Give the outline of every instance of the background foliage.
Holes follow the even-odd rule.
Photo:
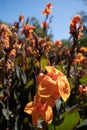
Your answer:
[[[62,99],[58,100],[58,106],[53,108],[54,115],[53,120],[51,124],[43,124],[41,129],[46,130],[76,130],[87,129],[87,25],[86,23],[87,19],[87,15],[81,12],[83,20],[83,36],[79,39],[73,39],[75,38],[71,33],[69,39],[65,39],[61,40],[62,45],[57,42],[52,40],[53,36],[50,30],[50,26],[46,27],[42,27],[37,19],[33,17],[24,21],[19,17],[19,21],[16,22],[11,25],[7,24],[0,20],[0,129],[7,130],[28,130],[39,129],[41,128],[36,128],[32,126],[31,115],[24,113],[24,108],[27,103],[33,100],[36,92],[37,86],[36,82],[37,76],[41,71],[44,72],[44,67],[48,65],[53,66],[64,73],[67,77],[69,81],[71,89],[71,94],[69,98],[65,103]],[[44,21],[45,23],[48,19],[49,26],[53,19],[47,15]],[[29,26],[30,32],[27,32],[27,27],[23,26],[27,24],[31,25]],[[76,59],[78,53],[81,53],[80,57]],[[81,48],[84,46],[85,50]],[[7,45],[9,42],[9,46]]]

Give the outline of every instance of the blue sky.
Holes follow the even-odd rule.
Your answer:
[[[65,39],[69,38],[70,34],[69,33],[69,24],[70,20],[74,15],[83,10],[83,11],[87,11],[87,6],[81,1],[83,0],[0,0],[0,20],[2,20],[9,23],[12,23],[18,20],[18,18],[19,14],[23,14],[25,16],[25,20],[27,17],[31,17],[33,16],[37,18],[40,22],[44,20],[45,17],[40,15],[43,9],[44,9],[46,4],[49,2],[51,2],[53,5],[52,11],[51,16],[52,14],[53,18],[51,25],[52,33],[54,35],[54,39],[52,40],[58,40],[56,39],[62,40],[60,39]]]

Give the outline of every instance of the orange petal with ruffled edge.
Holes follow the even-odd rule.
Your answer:
[[[33,109],[34,111],[35,103],[34,102],[31,102],[27,103],[27,104],[24,109],[24,113],[25,112],[28,114],[32,114]]]
[[[63,73],[55,68],[51,66],[46,66],[45,68],[47,71],[47,75],[51,77],[52,79],[56,81],[58,77],[59,76],[63,76]]]
[[[40,84],[39,83],[38,92],[41,97],[48,97],[52,95],[55,90],[57,86],[56,81],[52,80],[52,78],[50,78],[50,77],[46,75],[42,80]]]
[[[48,108],[48,104],[47,103],[43,103],[37,102],[35,109],[33,109],[32,114],[32,122],[34,126],[36,125],[38,120],[40,119],[44,119],[44,116],[43,116],[45,112],[46,112]]]
[[[53,116],[53,112],[51,107],[49,105],[45,113],[44,114],[44,118],[45,122],[50,123],[52,122]]]
[[[65,101],[69,98],[70,94],[70,86],[68,81],[66,77],[67,76],[60,76],[57,81],[59,91],[61,98]]]

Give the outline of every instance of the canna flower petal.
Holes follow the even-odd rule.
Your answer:
[[[49,105],[44,115],[45,122],[50,123],[52,122],[53,116],[53,114],[52,109]]]
[[[37,85],[39,85],[41,81],[45,76],[43,73],[40,73],[37,77]]]
[[[36,127],[37,123],[39,116],[39,112],[38,114],[37,109],[34,109],[32,113],[32,123],[34,127],[35,125]]]
[[[19,17],[19,21],[24,22],[24,15],[20,14]]]
[[[27,103],[27,104],[24,109],[24,113],[25,112],[28,114],[32,114],[32,110],[33,111],[35,106],[34,102],[31,102]]]
[[[40,101],[42,102],[46,102],[48,105],[49,106],[54,107],[55,103],[55,99],[51,96],[46,98],[40,97]]]
[[[52,3],[48,3],[46,6],[46,7],[51,8],[53,7]]]
[[[60,76],[57,81],[59,91],[61,98],[65,101],[69,98],[70,94],[70,86],[68,81],[66,77],[67,76]]]
[[[52,78],[50,78],[50,77],[46,75],[41,81],[38,88],[38,92],[41,97],[47,97],[51,96],[56,89],[57,86],[56,81],[52,80]]]
[[[47,71],[47,75],[51,77],[52,79],[56,81],[59,76],[63,76],[63,73],[55,68],[51,66],[46,66],[45,68]]]

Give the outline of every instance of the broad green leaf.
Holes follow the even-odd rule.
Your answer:
[[[65,112],[62,118],[64,118],[64,119],[61,123],[61,124],[57,126],[56,124],[55,126],[56,130],[71,130],[75,129],[73,128],[76,127],[76,126],[80,120],[80,116],[76,107],[74,107],[70,108],[66,113]],[[48,128],[50,130],[50,128],[54,127],[52,126],[54,125],[50,124],[49,123]],[[54,130],[53,128],[52,130]]]
[[[57,127],[57,130],[73,130],[74,126],[75,128],[78,123],[80,119],[80,116],[78,112],[76,107],[73,107],[65,113],[64,122],[63,120],[62,124]]]

